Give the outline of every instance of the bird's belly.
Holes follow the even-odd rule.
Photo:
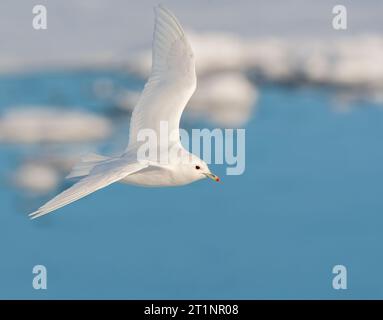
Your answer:
[[[173,186],[182,185],[188,183],[181,180],[177,179],[167,170],[156,169],[154,170],[143,170],[139,172],[130,175],[119,181],[122,183],[132,184],[135,185],[153,187],[158,187]]]

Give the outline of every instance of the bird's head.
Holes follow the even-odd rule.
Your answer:
[[[205,178],[209,178],[217,182],[220,182],[220,178],[216,175],[211,172],[206,162],[196,156],[192,154],[191,155],[191,161],[188,161],[190,162],[184,164],[185,167],[184,167],[193,178],[195,180],[199,180]]]

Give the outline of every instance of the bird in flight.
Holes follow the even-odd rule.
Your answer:
[[[33,219],[40,217],[69,204],[113,183],[118,182],[143,186],[151,186],[156,187],[185,185],[204,178],[209,178],[218,182],[219,178],[211,173],[206,163],[201,159],[184,149],[180,141],[179,126],[182,113],[186,105],[196,88],[195,59],[192,49],[180,24],[175,16],[162,5],[155,7],[155,24],[152,48],[152,67],[150,76],[133,111],[130,123],[129,143],[127,148],[121,156],[115,157],[107,157],[91,154],[83,158],[81,162],[75,166],[68,177],[82,178],[76,183],[61,193],[29,215]],[[158,157],[141,159],[139,155],[139,149],[143,143],[140,137],[140,131],[150,129],[160,137],[160,129],[163,122],[167,124],[168,134],[165,148],[159,139],[156,149],[156,156],[166,154],[167,161],[158,161]]]

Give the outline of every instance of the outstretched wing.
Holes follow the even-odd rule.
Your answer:
[[[141,163],[127,164],[126,161],[120,160],[115,160],[117,161],[110,162],[95,168],[93,173],[79,181],[75,184],[52,199],[37,210],[29,215],[33,219],[42,216],[80,199],[96,191],[122,179],[128,175],[147,167],[147,165]]]
[[[169,139],[169,143],[175,142],[179,142],[179,124],[182,113],[186,105],[196,88],[195,61],[193,52],[182,28],[175,16],[168,10],[161,6],[155,7],[155,25],[152,49],[152,67],[151,74],[133,112],[130,124],[130,133],[128,149],[132,149],[138,144],[137,135],[140,129],[151,129],[156,131],[158,138],[161,120],[168,124]]]

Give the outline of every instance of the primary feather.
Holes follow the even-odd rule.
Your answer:
[[[61,193],[45,204],[36,211],[28,215],[33,219],[42,216],[80,199],[96,191],[122,179],[128,175],[147,167],[145,164],[139,163],[128,164],[125,159],[119,159],[114,161],[98,165],[92,170],[91,174],[77,182],[71,187]]]
[[[168,122],[169,128],[169,143],[175,142],[179,142],[179,124],[182,113],[187,103],[194,92],[196,87],[195,60],[193,52],[184,32],[176,17],[168,10],[161,6],[155,7],[155,26],[153,38],[152,53],[152,67],[151,74],[146,84],[137,104],[134,108],[130,124],[130,133],[128,150],[132,149],[139,144],[137,137],[139,130],[144,129],[153,129],[158,133],[156,137],[159,137],[159,131],[160,121],[164,121]]]

